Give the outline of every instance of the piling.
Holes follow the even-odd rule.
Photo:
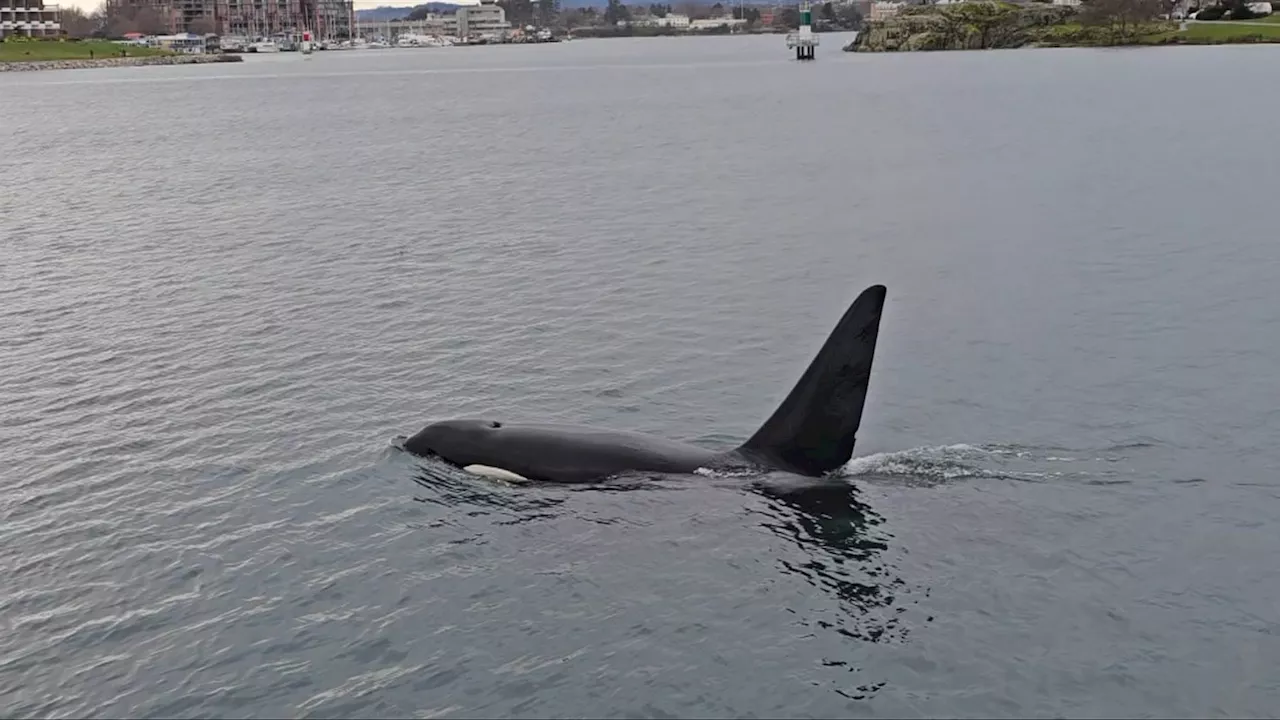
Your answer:
[[[800,23],[798,31],[787,35],[786,39],[787,47],[795,51],[797,60],[815,60],[815,51],[819,43],[818,36],[812,32],[811,11],[809,0],[802,0],[800,7]]]

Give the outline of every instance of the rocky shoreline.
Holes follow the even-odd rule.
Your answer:
[[[60,70],[160,65],[173,65],[202,64],[224,62],[242,62],[244,58],[234,54],[216,54],[212,55],[179,55],[132,57],[115,57],[105,58],[0,62],[0,72],[16,71]]]
[[[1075,19],[1077,12],[1074,7],[1036,3],[1016,4],[999,0],[979,0],[974,2],[908,7],[893,16],[881,20],[868,22],[861,32],[844,50],[854,52],[926,51],[1013,48],[1035,45],[1053,35]]]
[[[1148,46],[1222,44],[1227,43],[1280,43],[1280,24],[1198,21],[1185,22],[1163,19],[1150,8],[1119,6],[1091,13],[1076,7],[1035,2],[1016,3],[1005,0],[970,0],[965,2],[904,7],[895,15],[866,23],[854,40],[842,49],[848,52],[886,52],[966,50],[1013,48]]]

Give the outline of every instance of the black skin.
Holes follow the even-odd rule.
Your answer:
[[[731,468],[774,469],[813,477],[841,467],[851,458],[865,402],[886,292],[881,284],[865,289],[848,309],[804,373],[771,417],[742,446],[724,453],[639,433],[558,424],[510,424],[486,419],[456,419],[432,423],[404,442],[402,448],[416,455],[439,458],[458,467],[477,465],[499,468],[535,481],[576,483],[591,482],[628,471],[686,475],[702,468],[711,470]]]
[[[403,443],[404,449],[418,456],[436,457],[460,468],[475,464],[501,468],[535,481],[572,483],[589,482],[628,471],[679,474],[689,474],[701,468],[719,468],[728,465],[746,465],[746,459],[733,453],[719,453],[695,446],[643,434],[571,425],[539,424],[511,424],[479,419],[455,419],[430,424]]]

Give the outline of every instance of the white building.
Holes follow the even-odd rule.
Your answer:
[[[670,13],[663,17],[648,17],[632,23],[633,25],[651,27],[663,27],[681,29],[687,29],[690,25],[690,20],[689,16],[681,14]]]
[[[58,6],[45,6],[42,0],[0,0],[0,39],[11,35],[35,37],[58,36],[60,32],[60,11]]]
[[[369,22],[361,27],[367,30],[374,31],[384,31],[391,36],[420,35],[428,36],[435,35],[451,35],[456,32],[457,22],[456,17],[430,13],[424,19],[416,20],[399,20],[380,23]]]
[[[453,18],[454,22],[449,23],[449,16],[445,18],[446,33],[452,23],[457,29],[452,33],[458,37],[463,38],[473,35],[484,35],[502,33],[510,29],[510,23],[506,20],[504,9],[492,0],[481,0],[480,5],[465,5],[458,8]]]
[[[735,19],[730,14],[722,17],[696,20],[690,21],[687,27],[691,30],[707,30],[717,28],[723,26],[734,27],[747,24],[745,19]]]
[[[461,6],[452,14],[429,13],[425,18],[417,20],[402,20],[365,23],[362,27],[366,34],[372,32],[384,33],[392,37],[409,35],[465,37],[483,35],[503,34],[511,28],[503,8],[490,0],[483,0],[479,5]]]
[[[169,35],[161,35],[148,38],[146,44],[170,50],[178,53],[191,54],[203,54],[207,52],[207,40],[205,36],[191,33]]]
[[[893,2],[881,0],[871,4],[869,20],[874,21],[883,20],[897,15],[901,8],[907,4],[904,2]]]

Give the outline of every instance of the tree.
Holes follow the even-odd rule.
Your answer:
[[[854,3],[847,3],[841,5],[836,12],[837,19],[836,20],[837,24],[847,29],[854,30],[861,28],[863,19],[862,14]]]
[[[127,33],[136,32],[151,35],[162,34],[170,31],[170,24],[167,17],[154,7],[136,2],[123,2],[103,12],[103,29],[108,37],[121,37]]]
[[[73,6],[63,7],[60,14],[61,27],[67,36],[73,38],[84,38],[91,37],[100,27],[98,19],[85,14],[82,10]]]
[[[559,4],[558,0],[538,0],[537,4],[538,10],[539,23],[543,26],[548,26],[554,23],[559,12]]]
[[[147,35],[156,35],[165,33],[170,30],[168,22],[159,10],[150,6],[143,6],[138,8],[133,18],[137,31]]]
[[[836,19],[834,8],[831,2],[826,2],[822,4],[819,14],[819,16],[823,19],[834,23]]]
[[[777,27],[793,29],[799,27],[800,21],[800,12],[794,7],[787,7],[776,13],[774,17],[774,26]]]
[[[618,0],[608,0],[608,4],[604,14],[604,20],[608,25],[615,26],[620,22],[630,21],[630,13],[627,7]]]
[[[649,7],[649,13],[653,16],[659,18],[663,18],[670,14],[670,6],[662,4],[651,4]]]
[[[1082,25],[1108,28],[1112,35],[1113,41],[1125,37],[1136,31],[1141,24],[1153,21],[1159,17],[1163,8],[1163,0],[1084,0],[1079,15]]]
[[[218,29],[216,22],[210,14],[198,17],[189,24],[187,31],[194,34],[201,35],[216,34]]]
[[[709,13],[706,6],[694,0],[685,0],[676,5],[676,11],[680,14],[684,15],[692,19],[704,19],[710,17]]]
[[[497,0],[497,5],[503,8],[509,23],[513,26],[519,26],[529,24],[533,21],[534,11],[531,0]]]
[[[566,29],[572,29],[576,27],[591,27],[597,25],[599,21],[599,15],[595,8],[591,7],[585,8],[575,8],[567,10],[560,15],[560,21]]]

